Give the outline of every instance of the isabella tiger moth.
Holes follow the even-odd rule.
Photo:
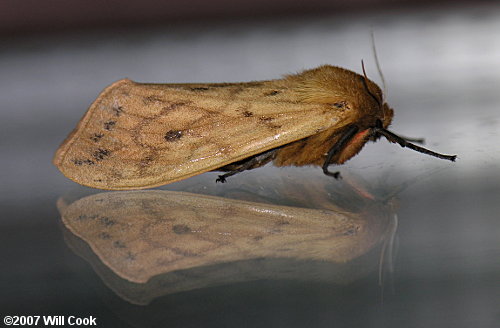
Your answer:
[[[329,164],[342,164],[359,152],[366,142],[383,136],[392,142],[435,157],[454,161],[456,156],[439,154],[413,144],[387,130],[392,120],[393,111],[383,100],[381,89],[367,77],[339,67],[325,65],[280,79],[240,83],[172,84],[144,84],[125,79],[116,82],[105,89],[92,104],[73,132],[66,139],[55,154],[54,163],[65,176],[80,184],[100,189],[119,190],[150,188],[170,183],[212,170],[228,172],[219,176],[218,181],[224,182],[227,177],[242,171],[259,167],[271,161],[277,166],[291,166],[314,165],[321,166],[325,174],[338,177],[338,173],[328,171]]]

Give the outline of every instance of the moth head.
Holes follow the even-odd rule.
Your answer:
[[[392,110],[384,101],[382,91],[377,84],[367,78],[367,77],[339,67],[325,65],[314,69],[305,71],[300,74],[289,76],[288,79],[295,80],[297,88],[301,101],[312,103],[323,104],[326,110],[331,110],[338,114],[342,121],[346,124],[350,124],[355,123],[367,127],[375,124],[376,120],[381,120],[385,128],[389,125],[392,119]]]
[[[373,111],[373,116],[371,119],[373,127],[384,128],[388,127],[392,121],[393,115],[393,109],[389,107],[385,100],[384,95],[379,87],[374,83],[369,80],[366,73],[363,60],[361,61],[363,73],[363,82],[366,92],[377,104],[377,110]],[[382,74],[379,67],[380,74],[384,83],[384,90],[385,88],[385,83]]]

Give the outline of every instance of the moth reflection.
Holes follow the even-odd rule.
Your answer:
[[[262,279],[309,279],[341,283],[347,282],[376,269],[380,251],[369,252],[377,246],[387,243],[389,233],[393,231],[393,211],[390,203],[376,201],[366,194],[349,193],[344,190],[343,197],[334,194],[335,201],[318,198],[317,208],[287,206],[247,201],[183,192],[165,191],[109,192],[87,196],[67,205],[60,198],[59,207],[63,224],[67,230],[66,239],[75,252],[90,261],[103,280],[120,295],[134,303],[145,304],[159,295],[224,284]],[[138,295],[137,283],[144,287]],[[133,284],[134,288],[122,289]]]

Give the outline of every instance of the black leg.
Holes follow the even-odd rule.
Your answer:
[[[331,176],[337,179],[341,176],[339,172],[331,172],[327,169],[334,155],[335,155],[344,148],[347,144],[356,134],[359,130],[357,126],[353,125],[348,128],[345,134],[341,136],[337,143],[332,146],[327,155],[327,157],[322,167],[323,171],[325,175]]]
[[[244,161],[240,164],[230,171],[217,177],[216,182],[225,183],[228,177],[247,170],[264,165],[273,159],[276,149],[272,149],[272,150],[259,154],[248,159]]]
[[[413,144],[401,137],[383,128],[379,127],[376,127],[372,129],[373,133],[382,135],[386,138],[391,142],[398,143],[402,148],[406,147],[419,152],[432,156],[442,159],[450,160],[451,161],[455,161],[457,155],[448,155],[437,153],[422,147]]]
[[[425,139],[423,138],[412,138],[401,136],[398,137],[408,142],[415,142],[420,144],[424,144],[425,143]],[[376,122],[375,129],[372,130],[372,133],[375,137],[377,134],[376,132],[381,129],[384,130],[382,121],[379,118]]]
[[[411,138],[403,136],[401,136],[405,141],[409,142],[413,142],[421,144],[424,144],[425,143],[425,139],[423,138]]]

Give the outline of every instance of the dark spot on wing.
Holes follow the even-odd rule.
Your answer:
[[[123,241],[117,240],[113,242],[113,246],[116,248],[126,248],[126,247],[125,243],[121,242]]]
[[[280,93],[280,91],[274,90],[264,93],[264,96],[274,96]]]
[[[167,132],[164,137],[166,141],[171,142],[179,140],[182,137],[183,133],[181,130],[171,130]]]
[[[116,122],[117,121],[108,121],[104,123],[104,129],[109,131],[115,126]]]
[[[132,261],[136,260],[136,255],[135,255],[129,251],[128,253],[127,251],[127,254],[125,258],[127,260]]]
[[[272,123],[272,121],[276,118],[270,117],[262,116],[260,117],[259,118],[260,122],[264,123],[266,126],[272,129],[279,129],[283,126],[275,124]]]
[[[111,238],[111,235],[109,233],[105,232],[101,232],[99,235],[100,238],[104,240],[107,240]]]
[[[90,137],[91,140],[95,142],[97,142],[105,135],[101,133],[94,133],[93,136]]]
[[[117,223],[113,220],[108,218],[109,217],[102,217],[101,219],[100,217],[100,222],[104,225],[108,227],[112,226]]]
[[[185,234],[191,232],[191,230],[188,225],[182,224],[177,224],[172,227],[172,231],[176,234]]]
[[[243,114],[244,117],[251,117],[253,116],[253,112],[249,111],[244,111]]]
[[[96,161],[100,161],[111,154],[111,151],[107,150],[108,149],[103,149],[99,148],[99,149],[95,151],[92,155]]]
[[[74,159],[73,162],[76,166],[87,165],[94,165],[95,163],[94,161],[87,159]]]
[[[123,111],[123,107],[121,106],[113,106],[112,111],[113,109],[113,111],[117,117],[120,116],[120,115]]]
[[[146,167],[150,165],[153,160],[153,156],[149,155],[148,155],[142,159],[139,163],[140,167]]]

